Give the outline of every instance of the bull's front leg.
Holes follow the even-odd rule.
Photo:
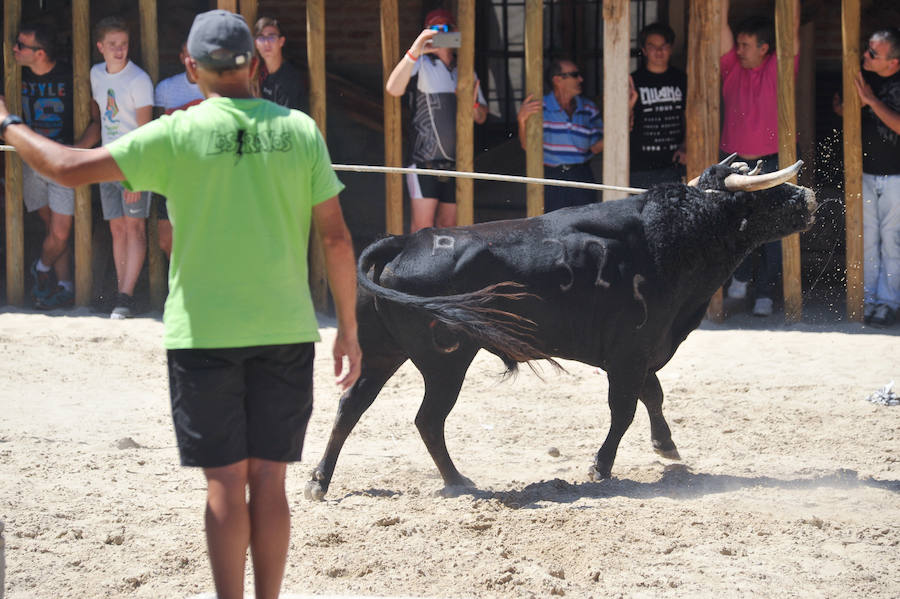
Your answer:
[[[630,365],[625,368],[611,368],[608,372],[609,390],[608,399],[611,415],[610,429],[605,441],[597,453],[594,464],[589,470],[589,477],[593,480],[599,480],[611,477],[611,471],[620,441],[633,420],[639,395],[642,389],[646,375],[646,368]]]
[[[649,372],[646,377],[640,396],[642,402],[647,410],[650,421],[651,431],[651,439],[654,450],[662,457],[673,460],[681,460],[680,455],[671,437],[671,431],[665,419],[662,408],[663,402],[663,392],[657,376],[654,372]]]

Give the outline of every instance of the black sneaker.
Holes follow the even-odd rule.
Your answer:
[[[135,312],[135,305],[134,298],[130,295],[119,292],[116,296],[113,309],[110,315],[110,319],[124,319],[131,318]]]
[[[74,293],[61,285],[57,285],[56,289],[50,294],[44,297],[40,297],[35,300],[35,308],[43,310],[48,310],[60,308],[69,308],[74,306]]]
[[[870,320],[870,324],[874,327],[881,328],[887,328],[894,324],[896,317],[896,312],[887,305],[885,304],[879,304],[877,307],[873,315]]]
[[[37,266],[38,260],[35,260],[30,267],[30,273],[34,280],[34,286],[32,287],[31,294],[35,301],[44,299],[53,293],[56,289],[54,278],[52,271],[42,272],[37,270]]]

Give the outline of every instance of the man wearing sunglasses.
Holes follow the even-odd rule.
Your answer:
[[[863,185],[864,304],[864,322],[880,328],[887,327],[895,323],[900,305],[900,29],[894,28],[875,32],[870,36],[867,49],[863,54],[862,71],[856,74],[855,83],[862,106]],[[842,115],[843,109],[839,96],[835,97],[835,111]]]
[[[736,152],[741,160],[753,165],[760,159],[763,164],[763,172],[772,172],[778,169],[778,72],[773,23],[770,18],[759,16],[751,17],[740,23],[733,34],[728,22],[729,0],[724,0],[720,34],[720,68],[722,83],[722,103],[723,123],[721,132],[720,151],[724,156]],[[753,258],[758,255],[759,263],[755,280],[755,300],[752,311],[754,315],[764,317],[772,314],[781,268],[781,241],[775,241],[764,245],[755,251],[738,267],[728,288],[729,298],[742,299],[747,298],[749,282],[753,274]],[[794,75],[798,70],[800,7],[800,0],[794,0]]]
[[[44,24],[23,25],[18,34],[13,49],[15,60],[22,68],[22,91],[23,121],[45,137],[66,145],[73,145],[73,83],[71,66],[57,59],[55,48],[55,31]],[[37,212],[45,226],[46,233],[42,244],[41,253],[30,269],[34,282],[31,293],[36,308],[49,309],[71,307],[74,301],[69,240],[72,230],[75,200],[74,191],[40,175],[27,164],[23,164],[23,181],[24,203],[29,212]]]
[[[519,140],[524,150],[526,145],[526,122],[531,116],[541,112],[543,117],[543,153],[545,178],[594,183],[593,174],[589,164],[591,157],[603,150],[603,126],[600,112],[595,103],[581,96],[583,78],[576,65],[568,59],[556,59],[551,64],[548,74],[552,91],[539,100],[530,95],[525,98],[517,115]],[[546,185],[544,189],[544,213],[566,207],[590,204],[597,200],[597,192],[590,190]]]

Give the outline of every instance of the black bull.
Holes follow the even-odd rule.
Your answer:
[[[744,258],[757,246],[810,227],[816,207],[813,191],[784,182],[798,170],[800,163],[773,175],[757,175],[744,164],[727,161],[706,169],[696,186],[669,183],[628,199],[556,211],[539,217],[441,229],[427,229],[408,236],[388,237],[366,248],[359,259],[360,299],[358,317],[363,359],[361,377],[341,399],[326,453],[307,484],[306,497],[321,499],[327,491],[339,453],[346,438],[387,381],[408,358],[424,377],[425,395],[414,422],[448,489],[471,487],[472,483],[457,470],[446,449],[444,423],[455,403],[469,365],[481,347],[497,355],[514,371],[518,362],[539,359],[567,358],[602,368],[608,375],[611,422],[607,438],[595,456],[590,478],[609,478],[620,440],[632,421],[640,398],[649,413],[653,448],[668,459],[680,458],[662,411],[663,394],[656,372],[668,362],[681,342],[700,324],[710,300]]]

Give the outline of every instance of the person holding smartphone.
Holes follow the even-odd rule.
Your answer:
[[[434,47],[433,38],[440,33],[448,33],[456,30],[452,14],[444,9],[434,9],[425,16],[425,27],[392,71],[386,85],[387,92],[394,96],[401,96],[406,92],[412,77],[417,79],[411,87],[411,99],[412,117],[409,148],[412,168],[455,170],[457,86],[458,78],[455,49],[448,47]],[[411,202],[411,233],[432,226],[447,227],[456,225],[455,178],[411,174],[406,176]],[[477,124],[484,123],[487,117],[487,106],[476,74],[473,118]]]

